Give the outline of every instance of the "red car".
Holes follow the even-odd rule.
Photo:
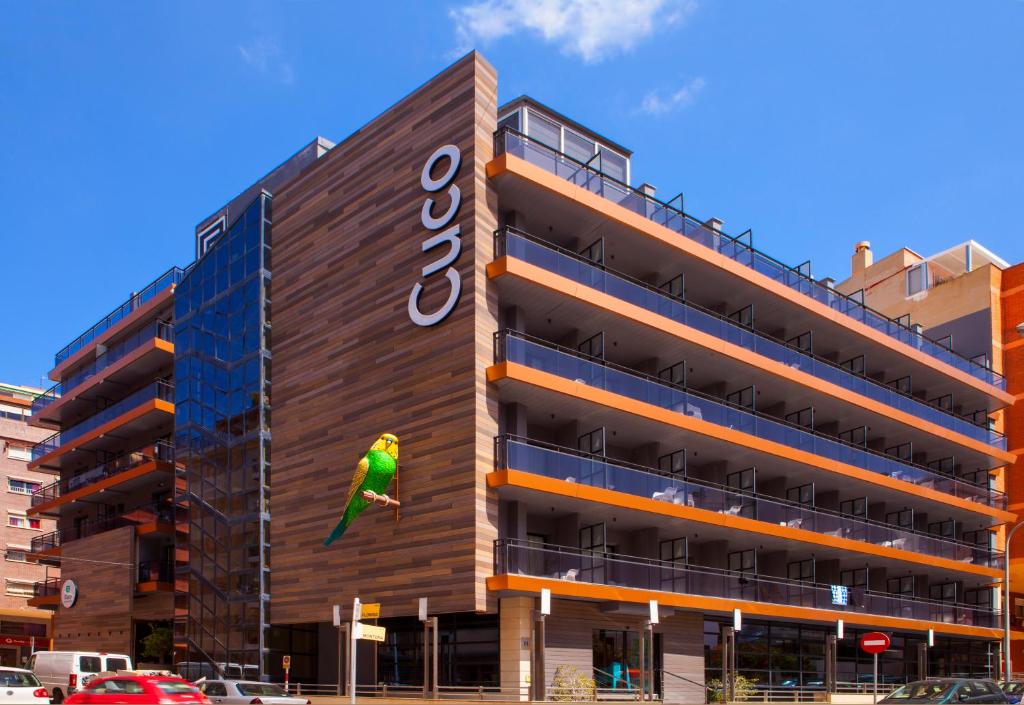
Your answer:
[[[86,704],[105,705],[109,704],[140,705],[146,704],[175,705],[198,704],[206,705],[211,702],[191,683],[181,678],[165,676],[119,675],[92,679],[85,689],[67,697],[64,701],[69,705]]]

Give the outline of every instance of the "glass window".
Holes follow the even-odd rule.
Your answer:
[[[582,163],[587,163],[595,155],[595,143],[592,141],[565,128],[564,133],[564,153]]]
[[[556,150],[560,150],[560,126],[552,121],[545,118],[536,113],[531,111],[529,114],[527,123],[529,137]]]
[[[79,656],[79,669],[81,672],[94,673],[102,672],[101,658],[97,656]]]
[[[621,182],[626,183],[628,178],[627,169],[627,162],[626,158],[602,146],[598,149],[601,155],[600,160],[600,170],[605,174]]]
[[[13,445],[9,445],[7,449],[7,454],[10,459],[25,461],[31,461],[31,449],[28,447]]]
[[[106,669],[110,671],[126,670],[129,668],[126,660],[122,658],[106,658]]]
[[[278,684],[264,683],[259,683],[239,682],[236,687],[241,695],[250,696],[269,696],[282,697],[287,695]]]
[[[200,688],[203,693],[208,696],[226,696],[227,694],[226,688],[224,684],[219,682],[206,682],[201,685]]]
[[[32,673],[25,673],[25,672],[0,669],[0,687],[40,687],[40,683]]]
[[[26,562],[26,552],[22,550],[16,550],[8,549],[6,552],[6,560],[13,561],[22,562]]]
[[[517,131],[521,131],[520,122],[520,114],[518,110],[504,117],[499,121],[497,126],[499,130],[506,127],[513,129]]]
[[[165,693],[172,694],[187,694],[199,692],[197,688],[191,684],[183,681],[158,681],[156,684],[159,689]]]
[[[907,280],[907,296],[912,296],[928,288],[928,266],[927,262],[923,262],[908,269],[906,274]]]
[[[20,581],[9,579],[7,579],[6,590],[6,594],[13,596],[24,597],[30,597],[34,595],[33,583],[25,581]]]
[[[8,491],[23,494],[31,494],[39,490],[41,483],[15,479],[13,478],[8,478]]]

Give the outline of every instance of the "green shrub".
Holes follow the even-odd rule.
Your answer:
[[[745,701],[751,698],[755,693],[758,681],[755,679],[749,679],[742,675],[735,676],[735,701]],[[709,702],[723,702],[723,688],[721,679],[712,679],[706,682]]]
[[[596,697],[596,683],[594,679],[581,673],[574,666],[560,665],[556,667],[552,681],[550,699],[556,701],[593,701]]]

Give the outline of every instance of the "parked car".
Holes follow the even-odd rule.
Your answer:
[[[176,672],[182,677],[193,682],[198,681],[203,678],[238,680],[257,680],[259,676],[258,666],[250,664],[243,665],[236,663],[229,663],[221,662],[217,663],[218,672],[211,663],[195,661],[193,662],[180,662],[175,667]]]
[[[948,678],[950,679],[931,679],[913,682],[898,688],[879,702],[886,705],[944,705],[948,703],[1008,703],[1007,697],[994,681],[987,679]]]
[[[40,704],[44,703],[48,705],[50,701],[48,692],[30,670],[17,668],[1,667],[0,672],[0,703],[21,703]]]
[[[38,651],[29,658],[28,667],[51,694],[54,703],[63,703],[66,697],[84,686],[99,673],[132,670],[132,661],[127,655],[99,652],[71,651]]]
[[[311,701],[304,697],[289,696],[282,687],[276,684],[253,681],[221,680],[206,680],[198,684],[200,689],[213,704],[218,705],[291,705],[310,705]]]
[[[1011,681],[1001,684],[1001,688],[1006,695],[1009,703],[1016,705],[1020,703],[1022,698],[1024,695],[1024,681]]]
[[[84,689],[66,698],[67,705],[135,705],[206,705],[210,702],[195,685],[179,677],[173,676],[148,676],[123,674],[114,676],[93,678]]]

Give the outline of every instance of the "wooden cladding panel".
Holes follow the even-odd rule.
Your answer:
[[[131,654],[132,644],[132,618],[135,570],[134,549],[135,540],[134,527],[128,526],[73,541],[62,547],[61,579],[73,579],[78,587],[78,597],[74,606],[69,609],[59,606],[54,618],[54,650],[67,650],[103,651]]]
[[[496,224],[496,198],[488,186],[484,166],[491,157],[495,125],[496,73],[474,52],[351,136],[273,195],[273,410],[271,563],[273,571],[271,622],[286,623],[330,620],[331,604],[351,604],[352,596],[383,603],[385,616],[416,614],[418,597],[429,596],[432,613],[487,609],[484,575],[491,573],[491,543],[496,536],[496,511],[483,478],[491,467],[497,410],[485,377],[496,320],[496,302],[486,295],[486,263],[491,257],[491,232]],[[423,254],[420,244],[433,233],[422,226],[419,212],[428,195],[437,198],[436,214],[448,206],[447,194],[427,194],[420,185],[420,171],[436,147],[455,143],[463,160],[455,179],[463,198],[455,221],[461,228],[462,253],[454,265],[462,280],[462,297],[447,320],[425,329],[410,322],[406,301],[423,268],[446,252],[445,246]],[[399,435],[401,520],[397,524],[391,511],[370,506],[340,541],[325,549],[321,543],[342,515],[349,484],[359,457],[382,431]],[[436,311],[449,294],[442,272],[425,279],[421,310]]]

